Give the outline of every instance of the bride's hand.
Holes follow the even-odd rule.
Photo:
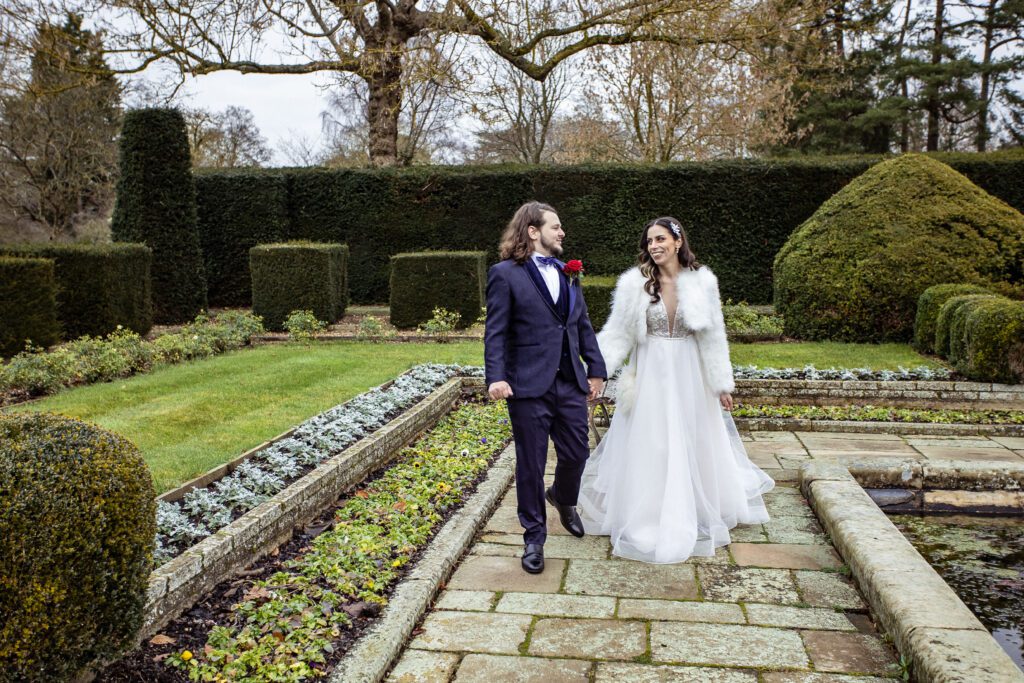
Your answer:
[[[733,399],[730,393],[722,393],[720,396],[720,403],[723,409],[732,412],[734,405]]]

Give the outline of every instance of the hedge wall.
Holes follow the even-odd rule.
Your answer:
[[[392,257],[390,288],[390,322],[399,329],[414,328],[432,318],[435,306],[460,313],[459,327],[464,328],[473,324],[479,316],[484,303],[484,290],[486,278],[485,252],[428,252],[399,254]]]
[[[111,227],[114,241],[144,243],[153,250],[152,274],[154,319],[161,323],[174,323],[190,321],[207,306],[207,286],[197,227],[197,203],[184,117],[175,109],[142,109],[128,112],[125,116],[120,143],[119,162],[120,176]],[[220,196],[217,201],[227,201],[227,196]]]
[[[389,257],[397,253],[433,250],[483,250],[494,263],[501,231],[517,207],[526,200],[537,199],[554,204],[566,229],[565,258],[581,258],[592,276],[617,274],[634,263],[641,226],[654,215],[675,214],[688,230],[698,258],[716,270],[723,297],[759,305],[772,301],[772,264],[776,253],[792,232],[838,190],[883,157],[856,157],[700,162],[653,166],[617,165],[550,167],[432,167],[372,170],[310,168],[204,172],[197,184],[200,207],[228,207],[244,196],[259,208],[216,216],[203,209],[200,226],[207,264],[219,264],[220,282],[211,299],[211,304],[243,303],[246,259],[232,241],[283,229],[281,238],[346,243],[351,248],[349,270],[353,301],[377,304],[388,299]],[[1014,180],[1024,175],[1024,153],[996,152],[983,155],[959,154],[934,155],[1018,210],[1024,210],[1024,185]],[[270,193],[256,197],[256,186],[274,188]]]
[[[67,340],[84,335],[101,336],[113,331],[120,325],[144,336],[152,326],[152,306],[150,274],[152,251],[143,244],[60,244],[46,243],[0,248],[0,253],[31,256],[54,260],[57,285],[57,314]]]
[[[606,322],[611,310],[612,295],[617,281],[617,277],[607,276],[588,276],[582,278],[582,286],[590,320],[595,331],[600,331]]]
[[[34,345],[47,347],[60,341],[61,332],[56,313],[56,285],[54,262],[48,259],[36,258],[13,258],[0,255],[0,356],[12,356],[24,350],[26,340],[31,340]]]
[[[346,267],[348,251],[345,245],[302,242],[259,245],[250,249],[249,255],[252,284],[253,313],[263,317],[265,329],[281,330],[288,315],[295,310],[311,310],[320,321],[335,322],[342,317],[348,302]]]

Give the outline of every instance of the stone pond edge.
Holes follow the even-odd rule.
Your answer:
[[[399,450],[432,426],[451,409],[463,392],[464,378],[457,377],[449,380],[381,428],[325,461],[271,498],[151,572],[148,583],[143,624],[137,636],[138,642],[150,637],[174,618],[190,607],[205,593],[240,569],[250,565],[288,540],[293,530],[314,519],[343,492],[392,459]]]
[[[1024,675],[964,603],[875,504],[845,465],[829,461],[811,461],[800,470],[800,486],[818,518],[851,571],[884,631],[891,636],[898,651],[909,661],[915,680],[973,683],[977,681],[1024,682]],[[961,463],[944,463],[933,476],[944,477],[947,482]],[[870,466],[856,466],[859,477],[868,477]],[[924,468],[935,465],[923,464],[920,475],[922,483],[927,476]]]
[[[398,586],[381,618],[342,660],[329,678],[327,683],[379,683],[397,661],[415,627],[474,540],[478,530],[491,515],[510,485],[514,475],[515,463],[514,445],[510,443],[490,468],[487,476],[467,502],[439,531],[414,569]]]

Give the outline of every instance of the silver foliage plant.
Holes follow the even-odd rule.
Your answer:
[[[808,364],[802,368],[761,368],[755,365],[733,365],[735,379],[775,379],[836,380],[885,381],[945,381],[951,379],[952,373],[948,369],[923,366],[908,369],[901,366],[896,370],[873,370],[869,368],[833,368],[820,369]]]
[[[158,501],[155,563],[160,566],[182,550],[230,523],[234,517],[254,508],[281,490],[306,467],[314,466],[346,449],[360,439],[383,426],[397,413],[423,398],[453,376],[482,377],[484,369],[474,366],[426,364],[414,367],[386,388],[377,387],[302,423],[290,437],[275,443],[244,462],[209,488],[194,489],[177,502]]]

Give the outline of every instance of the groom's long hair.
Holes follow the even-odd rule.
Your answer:
[[[652,220],[645,226],[640,238],[638,260],[638,265],[642,274],[646,277],[645,290],[651,297],[651,303],[656,303],[661,299],[660,290],[659,269],[651,257],[647,245],[648,232],[652,227],[659,226],[669,230],[670,234],[674,234],[672,224],[679,228],[681,244],[677,256],[680,265],[685,269],[698,270],[702,265],[697,260],[689,245],[688,239],[685,231],[678,220],[672,217],[666,216]]]
[[[543,212],[556,212],[551,206],[537,201],[530,201],[520,207],[511,219],[502,236],[499,249],[501,259],[514,259],[517,263],[522,264],[529,258],[533,251],[533,246],[528,231],[528,226],[540,227],[544,222]]]

